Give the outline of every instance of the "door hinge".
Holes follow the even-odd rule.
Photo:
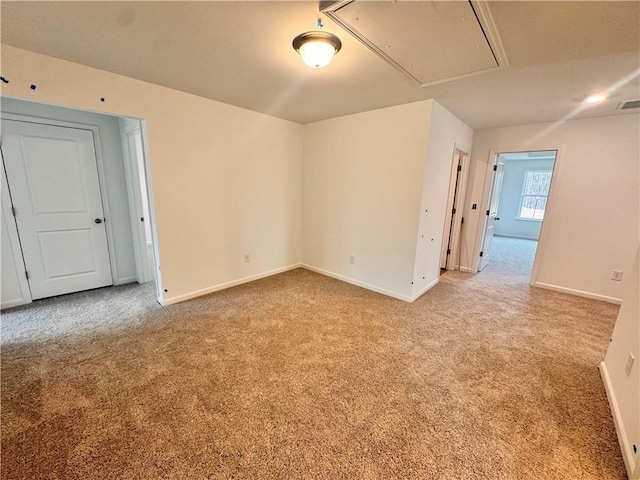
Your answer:
[[[140,221],[143,222],[144,222],[144,217],[140,217]]]
[[[453,208],[452,210],[452,214],[455,214],[456,212],[456,208]]]
[[[483,252],[481,251],[479,255],[481,257],[483,257]]]
[[[464,217],[462,217],[461,220],[461,224],[464,224]]]
[[[449,249],[447,249],[447,255],[451,254],[451,250]]]
[[[16,210],[14,206],[11,207],[12,214],[15,218],[16,216]]]
[[[487,210],[486,213],[487,216],[491,215],[490,214],[490,210]]]
[[[493,171],[497,171],[497,165],[494,165],[493,167]]]
[[[459,173],[462,169],[462,165],[458,165],[457,170]]]
[[[25,270],[25,276],[27,280],[29,280],[29,276],[28,271]]]

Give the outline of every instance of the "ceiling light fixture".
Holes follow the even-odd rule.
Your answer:
[[[603,101],[607,98],[606,94],[592,94],[583,101],[587,104],[595,104]]]
[[[341,40],[335,35],[327,32],[317,31],[310,31],[301,34],[295,37],[292,43],[293,48],[300,54],[302,59],[305,64],[313,68],[322,68],[329,64],[332,60],[334,55],[339,52],[342,46]],[[322,28],[322,22],[318,19],[318,27]]]

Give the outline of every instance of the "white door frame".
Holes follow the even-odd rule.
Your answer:
[[[443,229],[444,233],[440,259],[440,267],[442,268],[442,259],[446,257],[446,251],[451,237],[450,247],[451,253],[446,261],[447,270],[457,270],[461,268],[460,264],[461,260],[458,256],[459,247],[462,240],[460,235],[464,210],[464,203],[467,186],[469,165],[469,154],[456,147],[453,154],[450,180],[449,195],[447,203],[447,210]],[[458,176],[457,166],[461,164],[461,169]],[[454,202],[455,200],[456,212],[457,213],[453,214]]]
[[[143,193],[147,194],[147,202],[149,210],[149,217],[152,240],[155,274],[156,296],[158,303],[164,306],[164,291],[162,283],[161,268],[157,230],[156,214],[151,171],[151,161],[146,120],[142,119],[138,119],[140,122],[140,130],[142,142],[144,171],[146,178],[146,183],[147,191]]]
[[[150,220],[144,213],[142,205],[142,197],[147,192],[142,192],[138,167],[138,162],[144,159],[138,159],[136,152],[132,152],[131,144],[132,136],[137,133],[141,136],[141,130],[140,121],[132,119],[125,118],[121,119],[120,128],[126,179],[132,236],[136,266],[136,276],[138,283],[142,284],[151,280],[150,272],[148,267],[146,237],[143,221],[148,223]]]
[[[156,300],[163,306],[163,291],[160,267],[159,245],[156,224],[156,215],[152,184],[147,127],[144,119],[133,119],[139,121],[143,147],[143,158],[147,190],[146,194],[148,201],[152,239],[153,253],[155,268]],[[75,128],[87,129],[93,132],[100,186],[102,197],[104,214],[107,219],[111,218],[108,203],[108,191],[105,179],[103,155],[100,142],[99,129],[97,125],[77,123],[19,114],[0,112],[3,118],[33,123]],[[114,238],[110,223],[108,220],[105,225],[106,229],[111,268],[114,285],[117,284],[118,272],[115,261]],[[63,108],[71,108],[81,111],[85,110],[59,105]],[[133,118],[117,115],[110,115],[119,118]],[[101,114],[105,113],[95,112]]]
[[[520,153],[540,151],[556,151],[556,155],[553,169],[551,183],[547,200],[547,206],[552,205],[557,194],[555,186],[558,182],[556,180],[561,174],[561,162],[563,146],[533,145],[533,146],[508,148],[494,148],[489,151],[486,168],[480,210],[481,216],[474,244],[474,259],[471,266],[473,273],[477,273],[480,261],[479,255],[486,226],[486,215],[482,214],[488,209],[492,188],[491,184],[494,160],[497,155],[509,153]],[[540,264],[544,256],[549,233],[544,226],[550,222],[545,222],[553,215],[553,208],[546,210],[542,223],[530,279],[529,285],[534,286],[537,280]]]
[[[3,249],[8,248],[11,250],[14,267],[18,280],[18,285],[21,295],[21,299],[11,299],[0,304],[0,309],[9,308],[33,302],[30,288],[25,271],[26,271],[15,217],[13,214],[13,204],[4,166],[4,159],[0,165],[1,173],[1,206],[2,212],[8,231],[9,241],[9,245],[2,245]],[[2,265],[3,270],[11,267],[10,266]]]
[[[111,214],[109,208],[109,195],[107,186],[105,179],[104,160],[100,141],[99,126],[88,124],[84,124],[18,114],[8,113],[2,112],[2,118],[29,123],[74,128],[85,130],[89,130],[92,132],[98,171],[98,176],[104,216],[108,250],[110,260],[112,283],[117,286],[119,277],[117,268],[114,236],[111,226]]]
[[[156,218],[152,184],[146,120],[129,117],[118,117],[121,121],[121,132],[128,196],[134,246],[134,252],[136,259],[136,269],[138,282],[143,283],[152,280],[148,267],[146,255],[146,235],[140,221],[140,217],[144,215],[141,202],[142,196],[146,196],[148,208],[148,217],[144,220],[148,223],[151,232],[155,279],[157,301],[162,305],[164,292],[162,286],[156,226]],[[134,159],[130,154],[128,142],[128,136],[135,131],[139,131],[142,145],[142,158]],[[138,166],[133,163],[137,161],[142,161],[145,179],[146,191],[141,191]]]

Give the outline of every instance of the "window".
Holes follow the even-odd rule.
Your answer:
[[[548,193],[551,181],[552,170],[529,170],[525,172],[518,218],[532,220],[542,220],[544,216]]]

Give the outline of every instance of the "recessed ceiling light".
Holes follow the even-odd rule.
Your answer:
[[[589,104],[595,104],[603,101],[608,97],[604,94],[594,94],[587,97],[584,101],[584,103]]]

